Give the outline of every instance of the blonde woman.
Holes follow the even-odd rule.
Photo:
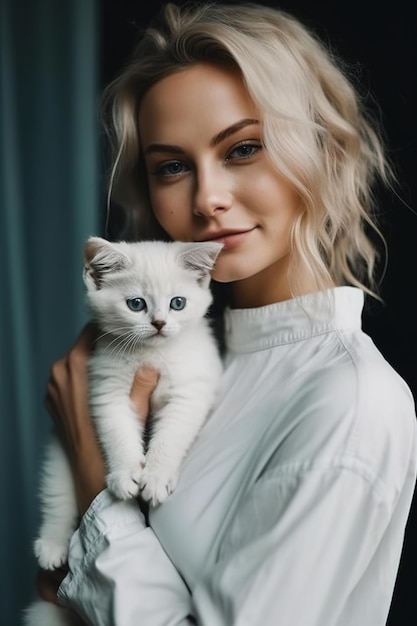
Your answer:
[[[217,3],[182,10],[170,4],[143,35],[126,68],[105,92],[106,121],[114,156],[108,195],[126,209],[126,228],[121,237],[220,241],[225,245],[212,274],[216,299],[215,315],[223,322],[224,374],[217,404],[185,460],[177,490],[161,505],[146,512],[137,501],[118,502],[105,490],[103,463],[88,417],[85,364],[91,347],[91,331],[83,332],[72,350],[53,366],[48,389],[49,410],[64,435],[78,488],[81,523],[70,544],[68,574],[39,577],[43,596],[75,610],[86,623],[96,626],[186,626],[383,626],[386,622],[395,583],[416,476],[417,460],[415,408],[410,390],[360,327],[364,299],[378,297],[376,273],[380,266],[369,231],[379,234],[374,219],[373,183],[390,184],[391,176],[378,130],[334,56],[297,19],[276,9],[253,5],[223,6]],[[131,394],[140,414],[146,414],[158,372],[140,371]]]

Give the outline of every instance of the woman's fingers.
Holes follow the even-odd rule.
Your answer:
[[[150,410],[150,402],[151,396],[157,384],[159,377],[158,371],[150,367],[143,367],[137,372],[132,385],[131,392],[131,399],[136,409],[140,420],[145,424]]]
[[[40,597],[49,602],[57,604],[57,594],[59,586],[65,577],[68,571],[67,567],[62,567],[54,570],[45,570],[39,569],[37,575],[37,589]]]

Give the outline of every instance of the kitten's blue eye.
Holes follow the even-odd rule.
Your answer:
[[[142,298],[137,297],[135,298],[131,298],[125,301],[130,310],[137,312],[141,311],[146,310],[147,306],[146,305],[146,301]]]
[[[184,297],[178,297],[180,296],[172,298],[172,299],[170,303],[170,308],[177,311],[184,309],[186,304],[186,298]]]

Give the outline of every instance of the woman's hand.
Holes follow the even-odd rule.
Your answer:
[[[58,604],[57,595],[58,590],[68,571],[67,567],[63,566],[54,570],[47,570],[39,569],[37,575],[37,579],[36,581],[38,594],[42,599],[55,604]]]

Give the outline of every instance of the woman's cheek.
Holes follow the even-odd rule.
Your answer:
[[[156,185],[151,182],[148,187],[149,199],[155,217],[158,222],[168,234],[172,236],[170,232],[171,223],[175,214],[174,203],[173,201],[176,194],[170,194],[167,188]]]
[[[188,221],[185,217],[182,211],[171,206],[166,206],[152,203],[154,214],[159,224],[170,237],[175,240],[187,240],[191,237],[192,239],[192,234],[187,227],[188,225]]]

